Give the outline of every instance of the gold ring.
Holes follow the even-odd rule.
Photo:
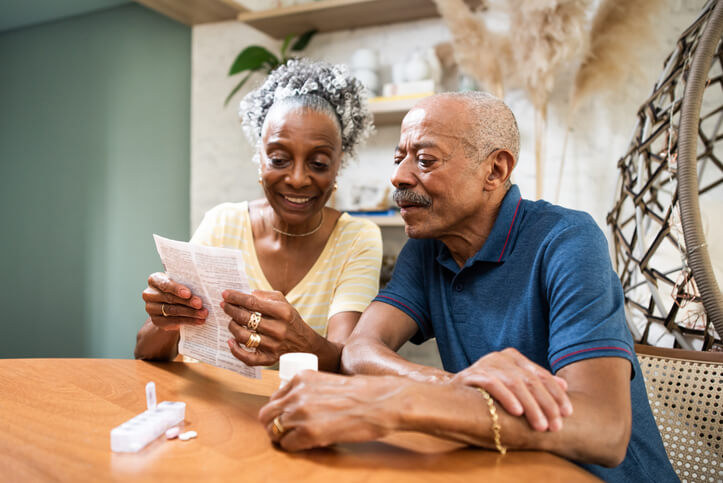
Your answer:
[[[245,344],[246,348],[254,348],[258,347],[261,341],[261,337],[257,334],[252,332],[249,337],[249,338]]]
[[[273,422],[272,431],[276,436],[280,437],[285,433],[285,429],[282,424],[280,420],[280,416],[278,416],[274,418]]]
[[[161,310],[162,314],[164,317],[168,317],[168,315],[165,311],[165,304],[162,304]]]
[[[252,331],[256,331],[261,321],[261,313],[257,312],[252,312],[249,321],[247,325],[248,329]]]

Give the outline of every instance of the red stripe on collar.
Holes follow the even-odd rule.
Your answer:
[[[511,234],[512,228],[514,224],[522,198],[521,196],[517,204],[508,232],[502,251],[498,259],[498,262],[500,262],[503,256],[508,242]]]

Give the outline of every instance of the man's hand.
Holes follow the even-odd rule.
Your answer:
[[[567,394],[567,382],[563,379],[553,375],[545,369],[531,361],[514,348],[509,348],[496,352],[485,355],[471,366],[455,375],[451,382],[485,389],[510,415],[520,416],[524,414],[531,427],[538,431],[559,431],[562,427],[562,418],[572,414],[572,405]]]
[[[394,429],[395,419],[391,412],[384,409],[386,402],[401,392],[406,381],[397,377],[369,376],[357,376],[349,377],[311,371],[303,371],[272,396],[269,402],[260,410],[259,419],[266,428],[271,439],[287,451],[297,451],[339,443],[375,440],[388,434]],[[277,416],[284,433],[279,432],[278,426],[274,429],[274,420]]]

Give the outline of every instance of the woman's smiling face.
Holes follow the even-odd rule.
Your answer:
[[[342,158],[340,125],[330,114],[305,107],[280,105],[273,107],[268,114],[262,130],[262,145],[260,155],[260,169],[262,184],[266,197],[281,223],[280,228],[296,232],[305,232],[319,224],[319,214],[332,194]]]

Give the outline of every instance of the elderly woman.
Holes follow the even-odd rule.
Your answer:
[[[336,176],[372,128],[371,117],[365,105],[362,85],[341,66],[298,59],[280,67],[270,74],[265,83],[242,100],[240,109],[244,130],[257,149],[254,159],[259,165],[258,178],[266,197],[254,201],[222,204],[209,211],[191,239],[192,243],[242,250],[252,294],[229,290],[224,293],[223,309],[232,318],[228,328],[234,337],[227,342],[231,352],[247,365],[272,365],[286,352],[309,352],[318,355],[320,369],[337,372],[342,347],[366,307],[376,294],[381,263],[381,235],[377,226],[325,206],[336,187]],[[153,273],[149,278],[143,297],[149,317],[138,333],[135,356],[144,359],[173,359],[177,354],[180,326],[202,324],[209,313],[201,299],[163,273]],[[256,352],[248,351],[240,346],[256,347]]]

